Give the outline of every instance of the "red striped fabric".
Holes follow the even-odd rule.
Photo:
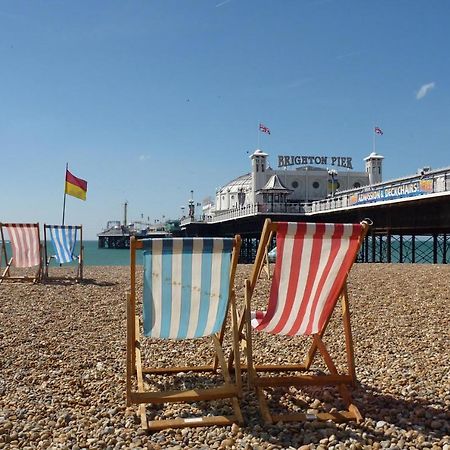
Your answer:
[[[87,191],[87,181],[84,180],[80,178],[76,177],[68,170],[66,170],[66,182],[78,187],[84,191]]]
[[[252,313],[252,324],[255,329],[275,334],[291,335],[312,334],[319,332],[333,310],[359,247],[359,240],[362,230],[361,224],[290,223],[279,223],[277,234],[277,258],[270,293],[267,311],[257,311]]]
[[[39,228],[37,224],[5,224],[10,240],[13,258],[12,265],[19,268],[31,267],[39,265],[41,258],[40,251]]]

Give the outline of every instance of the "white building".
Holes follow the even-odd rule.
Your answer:
[[[268,154],[258,149],[250,156],[251,164],[251,172],[240,176],[216,191],[215,205],[204,205],[204,215],[212,215],[216,212],[244,208],[254,204],[265,205],[269,210],[275,206],[282,205],[302,204],[332,196],[337,192],[382,182],[382,164],[383,156],[373,153],[364,159],[365,163],[365,172],[353,171],[352,162],[350,157],[304,156],[278,156],[278,169],[274,169],[268,166],[267,158]],[[343,168],[340,172],[334,168]]]

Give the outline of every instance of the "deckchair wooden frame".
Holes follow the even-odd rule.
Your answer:
[[[272,241],[273,233],[272,231],[269,236],[267,242],[265,246],[265,250],[264,257],[260,266],[259,274],[259,278],[260,277],[263,270],[266,272],[267,278],[268,279],[272,278],[271,277],[271,271],[269,257],[269,247]]]
[[[4,256],[6,266],[1,274],[0,279],[0,285],[4,280],[15,281],[31,281],[35,283],[41,280],[43,274],[42,257],[42,244],[40,243],[39,246],[40,262],[38,266],[34,276],[16,276],[11,274],[11,268],[13,261],[13,255],[8,259],[6,248],[6,242],[3,230],[4,227],[7,227],[21,225],[32,227],[36,227],[38,235],[38,241],[40,242],[39,224],[40,223],[0,223],[0,231],[2,243],[2,247],[1,252],[3,256],[0,255],[0,271],[1,269],[1,260]]]
[[[82,225],[77,225],[71,226],[79,230],[80,252],[77,258],[78,262],[76,274],[75,276],[67,276],[61,277],[53,276],[49,276],[49,267],[52,257],[48,255],[47,248],[47,229],[56,225],[44,224],[44,262],[45,266],[43,275],[44,279],[63,280],[73,280],[77,282],[81,281],[83,278],[84,252],[83,237]],[[51,243],[51,237],[50,240]]]
[[[241,242],[240,236],[236,235],[234,239],[234,247],[231,259],[229,286],[229,299],[226,315],[220,332],[210,337],[216,353],[211,365],[160,368],[152,367],[143,367],[141,355],[140,336],[140,322],[139,317],[136,313],[136,249],[143,249],[143,243],[132,236],[130,242],[130,274],[131,288],[127,296],[127,350],[126,389],[127,407],[137,403],[142,429],[154,431],[170,428],[194,427],[216,425],[223,426],[230,425],[234,423],[243,424],[243,418],[239,404],[239,399],[242,395],[242,389],[239,357],[235,369],[235,382],[233,383],[222,347],[228,315],[231,309],[233,352],[239,356],[239,346],[237,331],[237,316],[234,283]],[[219,399],[231,399],[233,414],[228,416],[207,416],[191,418],[182,418],[155,420],[147,420],[145,404],[178,403],[216,400]],[[186,372],[210,372],[217,373],[219,365],[224,379],[223,385],[207,389],[174,390],[150,392],[145,389],[144,380],[144,374],[160,374]],[[137,381],[137,390],[133,389],[134,377]]]
[[[353,343],[350,322],[350,316],[347,285],[347,274],[339,296],[342,306],[342,315],[347,363],[347,367],[344,373],[339,374],[322,339],[330,319],[330,315],[319,333],[312,335],[312,343],[302,364],[254,364],[253,359],[252,336],[253,328],[251,324],[251,300],[265,257],[265,251],[272,234],[277,232],[279,223],[266,219],[262,232],[260,242],[250,278],[245,280],[245,303],[239,319],[238,333],[243,346],[247,365],[242,365],[241,370],[247,370],[249,386],[255,389],[263,420],[268,424],[276,423],[281,421],[330,420],[340,422],[351,420],[362,421],[362,416],[352,399],[347,385],[355,385],[356,378]],[[302,413],[282,414],[272,414],[263,390],[268,387],[305,386],[305,385],[320,386],[336,386],[348,410],[340,412],[309,414]],[[321,355],[330,373],[323,375],[309,375],[305,374],[290,376],[260,376],[259,372],[300,372],[309,371],[317,353]],[[368,223],[362,222],[362,230],[359,240],[359,249],[369,228]],[[236,360],[235,355],[230,355],[229,363],[230,367]],[[353,263],[356,258],[357,251]]]

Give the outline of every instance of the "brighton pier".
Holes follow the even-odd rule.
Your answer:
[[[450,167],[436,170],[425,168],[414,175],[383,182],[372,183],[356,188],[340,191],[335,190],[336,175],[328,171],[328,186],[330,191],[324,199],[302,202],[287,201],[286,196],[281,195],[281,186],[277,192],[263,189],[256,190],[261,194],[256,202],[247,201],[242,206],[238,203],[227,209],[221,210],[217,208],[212,215],[206,207],[203,214],[185,217],[180,224],[186,236],[230,236],[239,233],[243,239],[241,262],[253,262],[263,222],[267,218],[277,221],[341,222],[359,222],[368,217],[373,223],[357,260],[361,262],[374,262],[449,263],[450,257]]]

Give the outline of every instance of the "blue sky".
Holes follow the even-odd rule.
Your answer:
[[[450,4],[447,0],[380,0],[376,2],[355,0],[211,0],[0,1],[0,168],[0,221],[61,223],[65,163],[75,175],[88,181],[88,201],[67,197],[66,223],[84,224],[85,237],[93,239],[109,220],[122,218],[122,203],[129,201],[129,220],[150,217],[151,221],[179,217],[193,190],[195,202],[215,194],[215,189],[250,169],[248,156],[258,145],[258,122],[270,127],[271,135],[259,134],[259,146],[268,153],[273,167],[279,154],[308,155],[341,155],[353,157],[354,170],[363,170],[363,158],[372,151],[373,126],[380,126],[385,134],[377,138],[376,151],[384,156],[384,179],[413,174],[420,166],[443,167],[450,166],[450,58],[448,53]]]

